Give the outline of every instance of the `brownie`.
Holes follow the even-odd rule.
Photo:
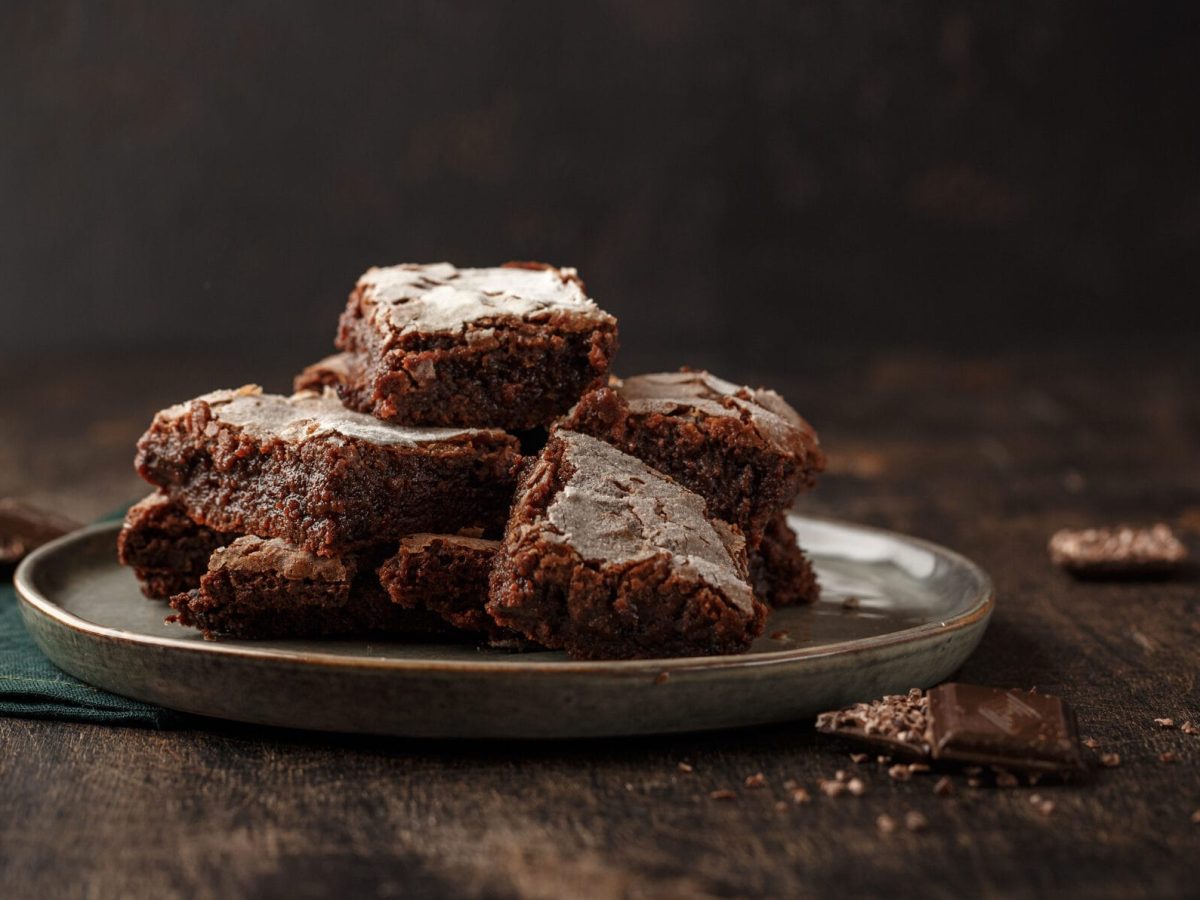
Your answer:
[[[571,657],[593,659],[723,654],[744,651],[763,628],[767,609],[756,599],[748,582],[745,542],[734,527],[708,516],[703,499],[639,460],[589,436],[559,429],[539,456],[524,468],[501,549],[493,566],[487,610],[497,622],[551,648],[564,648]]]
[[[213,553],[198,588],[172,597],[170,603],[177,613],[168,620],[200,629],[207,639],[219,634],[242,638],[333,637],[373,634],[429,635],[445,629],[432,614],[405,610],[390,601],[370,566],[351,556],[340,558],[319,557],[281,540],[245,536]]]
[[[295,392],[310,391],[321,392],[327,387],[336,389],[347,382],[350,377],[351,354],[339,353],[325,358],[307,367],[294,378],[293,387]]]
[[[419,425],[468,426],[488,425],[514,431],[547,424],[570,408],[587,390],[603,385],[617,345],[616,319],[596,307],[573,269],[559,269],[540,263],[510,263],[498,268],[458,269],[447,263],[372,268],[361,277],[342,316],[336,344],[348,353],[346,381],[338,387],[347,406],[386,420]]]
[[[704,497],[711,513],[740,527],[751,548],[757,547],[770,521],[788,508],[799,491],[812,486],[825,461],[815,432],[809,424],[775,391],[739,387],[700,370],[634,376],[589,393],[557,426],[593,435],[639,458]]]
[[[456,535],[416,534],[403,539],[396,554],[381,566],[378,573],[380,580],[393,602],[405,608],[431,611],[456,628],[485,635],[493,645],[512,646],[524,643],[521,635],[497,624],[486,610],[490,569],[500,545],[498,541]]]
[[[220,532],[194,522],[183,507],[164,492],[157,491],[129,508],[117,541],[118,559],[122,564],[133,567],[144,595],[156,599],[167,599],[173,595],[196,587],[202,575],[207,571],[208,561],[214,550],[235,540],[239,534]]]
[[[787,523],[786,514],[779,514],[769,522],[758,547],[749,553],[749,565],[752,583],[758,596],[771,607],[782,607],[815,603],[820,598],[820,587],[812,564],[798,544],[796,535]]]
[[[182,502],[191,518],[215,530],[281,538],[317,555],[334,556],[399,539],[414,532],[456,532],[468,526],[499,534],[505,520],[520,459],[515,438],[497,430],[401,427],[347,409],[330,393],[302,392],[291,397],[264,394],[255,386],[233,391],[215,392],[159,412],[138,445],[136,469],[148,482],[167,489]]]

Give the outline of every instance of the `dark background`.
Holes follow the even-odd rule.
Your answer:
[[[299,365],[328,351],[339,309],[358,274],[369,265],[446,259],[467,266],[530,258],[577,266],[597,300],[622,319],[623,369],[689,363],[787,375],[805,355],[834,347],[931,347],[965,353],[1090,340],[1147,343],[1200,331],[1196,253],[1200,231],[1199,4],[838,2],[330,3],[282,1],[247,3],[3,3],[0,11],[0,353],[4,355],[191,350],[266,354]]]

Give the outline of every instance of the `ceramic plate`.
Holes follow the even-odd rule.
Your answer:
[[[15,578],[25,623],[41,648],[58,667],[87,682],[110,691],[179,710],[247,722],[310,729],[408,736],[491,738],[560,738],[664,733],[743,726],[807,717],[851,702],[935,684],[955,671],[978,644],[993,609],[992,585],[985,573],[963,556],[921,540],[850,524],[793,515],[790,522],[819,573],[824,594],[815,606],[774,611],[763,636],[747,654],[737,656],[605,662],[574,662],[557,652],[516,653],[476,648],[472,643],[416,643],[391,640],[279,641],[204,640],[196,631],[164,623],[166,604],[142,598],[132,572],[115,562],[116,523],[93,526],[59,539],[28,556]],[[846,597],[857,598],[857,608],[847,608]]]

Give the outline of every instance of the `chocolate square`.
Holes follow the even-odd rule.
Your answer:
[[[1084,769],[1074,714],[1060,699],[1035,693],[953,683],[931,689],[928,694],[932,754],[935,759],[1024,772],[1067,772]]]

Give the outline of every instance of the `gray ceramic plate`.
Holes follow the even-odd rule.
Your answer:
[[[40,647],[57,666],[87,682],[123,695],[185,711],[241,721],[300,728],[406,736],[548,738],[628,735],[722,728],[809,717],[822,710],[942,681],[960,666],[980,641],[993,607],[991,582],[977,566],[955,553],[919,540],[850,524],[793,516],[790,522],[819,571],[823,598],[812,607],[776,611],[752,651],[741,656],[608,662],[573,662],[557,652],[516,653],[479,649],[468,643],[409,643],[394,641],[205,641],[193,630],[163,623],[166,605],[143,599],[132,574],[115,560],[116,523],[94,526],[57,540],[29,556],[15,574],[25,622]],[[857,610],[843,608],[847,595],[859,599]]]

